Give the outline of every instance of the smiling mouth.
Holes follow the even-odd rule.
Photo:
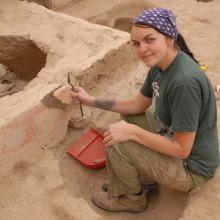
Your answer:
[[[146,59],[152,56],[152,54],[150,55],[146,55],[140,58],[142,59]]]

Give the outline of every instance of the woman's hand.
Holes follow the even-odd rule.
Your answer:
[[[118,123],[111,124],[109,129],[104,134],[105,137],[103,141],[106,147],[109,146],[111,146],[118,143],[125,142],[129,140],[131,140],[131,138],[133,134],[133,129],[134,125],[132,124],[130,124],[122,120],[123,121],[116,122]]]
[[[74,86],[74,90],[75,91],[71,90],[72,98],[73,96],[74,100],[76,100],[80,101],[83,105],[92,106],[93,103],[95,99],[96,98],[92,96],[87,93],[83,88],[78,86]]]
[[[74,86],[74,91],[73,91],[71,86],[68,84],[60,88],[54,92],[54,97],[61,101],[62,103],[69,104],[73,103],[74,101],[78,101],[82,103],[84,105],[88,105],[88,106],[92,105],[93,101],[94,101],[94,97],[88,94],[82,87]]]

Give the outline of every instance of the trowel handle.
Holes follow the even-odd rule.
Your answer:
[[[70,80],[70,76],[68,73],[68,83],[71,87],[73,92],[74,90],[75,92],[75,87],[74,86],[71,82]],[[81,116],[83,117],[84,116],[82,108],[81,102],[79,103],[80,107]]]

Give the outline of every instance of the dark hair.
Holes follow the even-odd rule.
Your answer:
[[[194,55],[193,54],[190,50],[188,46],[185,41],[184,37],[179,33],[178,34],[177,38],[176,42],[175,42],[178,48],[190,56],[195,62],[199,64],[199,61],[195,59]]]

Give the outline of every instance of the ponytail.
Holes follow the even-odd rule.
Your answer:
[[[184,37],[179,33],[178,34],[176,42],[177,47],[184,52],[190,56],[195,62],[199,64],[199,61],[195,59],[194,55],[193,54],[190,50],[185,41]]]

